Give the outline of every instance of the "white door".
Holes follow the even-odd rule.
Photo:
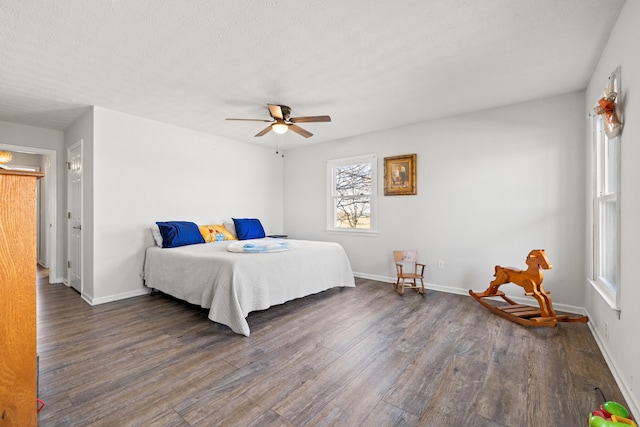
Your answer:
[[[67,202],[68,210],[67,216],[68,220],[68,284],[82,294],[82,225],[81,221],[82,217],[82,139],[67,150],[67,180],[68,198]]]

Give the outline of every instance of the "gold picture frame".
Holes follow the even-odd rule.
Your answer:
[[[416,176],[416,154],[403,155],[384,158],[384,195],[417,195]]]

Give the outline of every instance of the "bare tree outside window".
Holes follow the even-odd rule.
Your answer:
[[[366,154],[358,156],[327,160],[327,231],[341,233],[351,233],[363,235],[377,235],[377,162],[377,154]]]
[[[343,228],[369,228],[370,224],[371,205],[370,200],[372,185],[372,169],[369,163],[340,166],[336,168],[335,185],[336,227]]]

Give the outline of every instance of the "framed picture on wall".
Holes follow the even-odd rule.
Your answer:
[[[384,158],[384,195],[417,195],[416,178],[416,154],[409,154]]]

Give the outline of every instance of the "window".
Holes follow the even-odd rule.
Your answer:
[[[327,162],[328,198],[327,231],[360,233],[364,234],[376,232],[377,158],[376,154],[370,154],[356,157],[331,160]]]
[[[609,139],[605,133],[602,115],[592,115],[592,156],[593,162],[591,170],[592,182],[592,200],[593,204],[592,215],[593,236],[592,240],[592,273],[591,282],[598,291],[612,308],[619,309],[619,278],[620,262],[619,258],[620,214],[620,137]],[[611,76],[614,92],[620,93],[619,68]]]

